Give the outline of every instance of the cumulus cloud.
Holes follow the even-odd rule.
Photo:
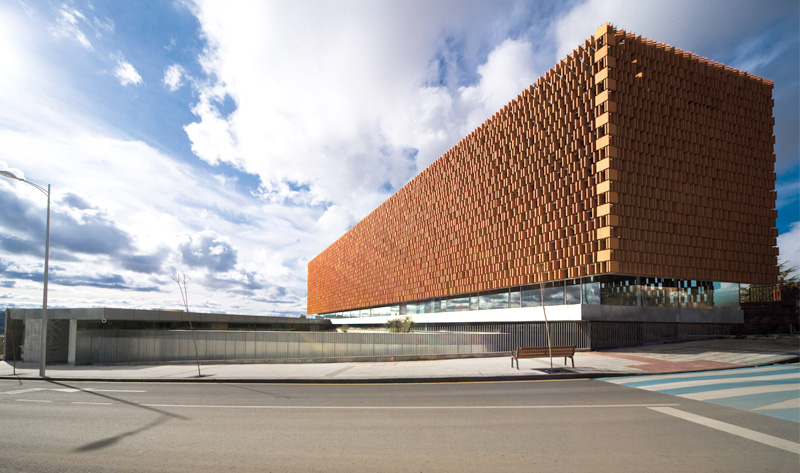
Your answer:
[[[194,235],[187,235],[186,240],[179,245],[179,249],[183,263],[191,267],[199,267],[206,268],[211,271],[220,272],[226,272],[233,269],[237,265],[238,252],[231,244],[229,238],[221,236],[210,230],[205,230]]]
[[[116,65],[114,72],[115,77],[119,80],[120,84],[124,86],[133,85],[140,85],[143,81],[139,74],[132,64],[131,64],[121,56],[115,56]]]
[[[743,31],[759,30],[782,15],[777,9],[767,8],[748,0],[708,0],[701,2],[690,0],[674,0],[667,2],[632,2],[621,0],[589,0],[573,8],[560,19],[555,28],[558,41],[557,58],[563,58],[605,22],[610,22],[616,26],[659,41],[671,44],[700,55],[715,55],[730,50],[731,46],[739,43]]]
[[[779,248],[779,262],[787,261],[789,267],[795,267],[800,268],[800,222],[795,222],[791,224],[791,228],[789,231],[779,235],[777,239],[777,244]]]
[[[324,234],[331,235],[340,235],[347,231],[355,222],[354,217],[345,209],[337,205],[333,205],[326,209],[325,211],[319,219],[318,222],[320,229]]]
[[[60,248],[72,253],[95,254],[111,255],[128,252],[133,248],[133,238],[126,232],[118,227],[110,216],[103,210],[93,206],[77,196],[67,194],[67,198],[58,200],[51,215],[51,247]]]
[[[125,269],[139,273],[148,274],[160,274],[169,255],[168,249],[164,248],[160,248],[159,250],[150,254],[127,254],[119,255],[119,259],[121,266]]]
[[[180,88],[183,84],[184,78],[186,74],[185,70],[182,65],[176,64],[172,64],[165,70],[163,80],[164,85],[166,85],[170,91],[174,92]]]
[[[195,154],[210,164],[227,163],[261,177],[265,196],[281,195],[295,182],[292,198],[295,202],[338,204],[357,218],[361,218],[488,117],[488,113],[512,99],[536,77],[531,43],[514,39],[492,46],[488,23],[504,31],[513,20],[508,18],[506,10],[473,3],[465,11],[447,4],[409,3],[342,9],[335,5],[254,2],[228,5],[200,1],[195,12],[210,43],[201,60],[206,73],[217,80],[201,87],[202,95],[193,110],[198,120],[185,128]],[[302,14],[307,34],[296,36],[291,23],[283,19]],[[217,104],[226,97],[232,98],[237,108],[225,116]]]
[[[213,165],[224,162],[243,167],[243,163],[238,159],[239,154],[237,150],[236,133],[231,123],[219,112],[219,105],[224,99],[225,94],[221,87],[211,87],[203,90],[198,103],[193,107],[192,112],[201,120],[187,125],[184,128],[191,142],[192,150],[197,157]]]

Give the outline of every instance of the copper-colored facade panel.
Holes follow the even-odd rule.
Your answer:
[[[595,35],[461,141],[308,264],[308,313],[324,313],[387,305],[593,275],[620,274],[747,283],[773,283],[777,276],[771,82],[604,24]]]

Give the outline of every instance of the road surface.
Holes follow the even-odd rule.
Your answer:
[[[83,471],[263,471],[267,472],[318,471],[460,472],[511,471],[652,471],[796,472],[800,461],[800,430],[797,423],[729,407],[606,382],[586,380],[533,382],[347,385],[225,384],[53,382],[0,380],[0,471],[62,472]]]

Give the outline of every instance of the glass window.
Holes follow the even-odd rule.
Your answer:
[[[465,311],[470,309],[470,299],[468,295],[464,297],[451,298],[447,300],[447,312],[458,311]]]
[[[565,300],[566,304],[581,304],[581,284],[572,284],[565,287]]]
[[[510,290],[509,297],[509,308],[517,308],[521,307],[521,291],[517,288]]]
[[[442,305],[440,300],[434,299],[435,300],[425,301],[425,313],[434,313],[442,311]]]
[[[421,302],[422,309],[421,314],[426,314],[435,312],[434,311],[434,301],[426,301],[422,303]],[[438,300],[437,302],[436,300],[437,304],[438,306]]]
[[[564,305],[564,288],[563,283],[557,283],[560,285],[553,287],[544,287],[544,295],[545,305],[549,306],[554,305]]]
[[[479,310],[479,298],[477,295],[474,295],[470,296],[470,310]]]
[[[582,284],[583,296],[583,304],[601,304],[601,290],[599,281],[594,281],[592,282],[587,282]]]
[[[636,277],[616,276],[606,276],[601,278],[601,286],[600,290],[601,294],[601,303],[605,305],[611,305],[634,306],[638,305],[639,287]]]
[[[389,306],[385,306],[381,307],[371,308],[371,315],[374,316],[390,316],[391,314],[391,308]]]
[[[713,301],[712,303],[714,308],[727,309],[739,309],[739,283],[731,283],[713,282]]]
[[[660,307],[679,307],[681,304],[681,298],[682,291],[679,287],[682,281],[668,278],[641,278],[641,297],[643,306]]]
[[[541,302],[540,289],[538,288],[529,287],[524,289],[521,291],[522,301],[522,307],[536,307],[541,306]]]
[[[479,310],[508,308],[509,302],[509,295],[507,291],[500,292],[491,294],[483,294],[479,296]]]

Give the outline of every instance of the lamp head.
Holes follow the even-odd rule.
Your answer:
[[[0,176],[6,177],[11,179],[20,180],[24,180],[18,177],[14,174],[8,171],[0,171]]]

